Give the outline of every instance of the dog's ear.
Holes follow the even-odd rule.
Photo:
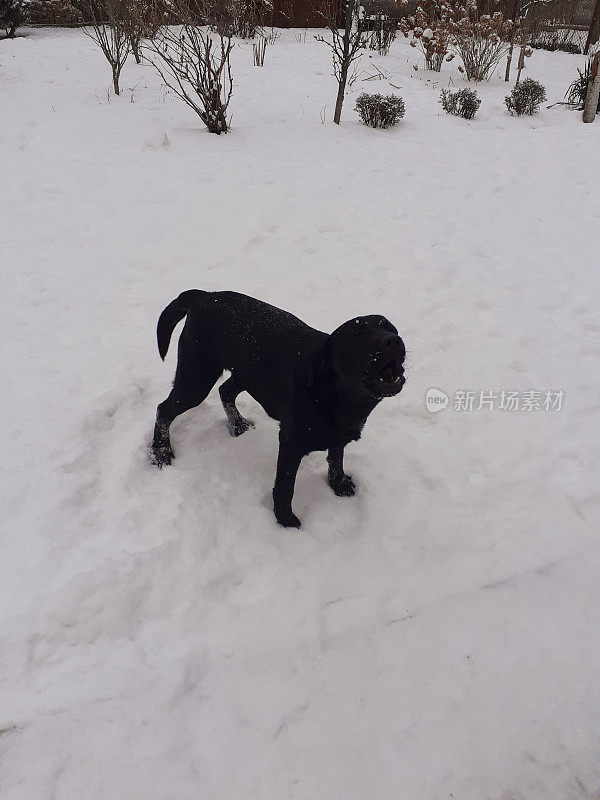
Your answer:
[[[396,327],[385,317],[381,315],[371,315],[364,318],[372,324],[381,329],[393,334],[398,335],[398,331]]]
[[[309,368],[307,376],[307,386],[310,388],[319,384],[321,380],[329,370],[331,357],[331,336],[328,336],[317,352],[312,364]]]

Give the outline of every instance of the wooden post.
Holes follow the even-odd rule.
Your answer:
[[[600,20],[600,0],[596,0],[593,14],[584,50],[584,55],[587,55],[592,44],[592,40],[596,32],[597,27]]]
[[[600,97],[600,51],[595,54],[592,61],[583,114],[583,123],[589,123],[594,122],[598,106],[598,102]]]

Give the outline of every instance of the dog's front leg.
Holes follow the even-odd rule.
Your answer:
[[[329,449],[327,459],[329,467],[328,472],[328,483],[337,496],[353,496],[355,493],[355,485],[351,477],[345,474],[343,467],[344,446],[337,446]]]
[[[293,512],[291,506],[297,472],[304,454],[289,439],[284,433],[280,430],[279,443],[279,450],[275,483],[273,491],[274,511],[277,522],[284,527],[300,527],[300,521]]]

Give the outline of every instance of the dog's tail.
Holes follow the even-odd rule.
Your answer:
[[[172,333],[177,323],[187,315],[190,310],[196,306],[199,299],[209,294],[200,290],[188,290],[181,294],[164,309],[159,318],[157,326],[157,335],[158,347],[161,358],[164,360],[169,348],[170,341]]]

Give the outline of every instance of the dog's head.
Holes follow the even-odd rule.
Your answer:
[[[337,328],[328,338],[328,366],[334,372],[337,382],[351,394],[357,396],[368,394],[378,400],[398,394],[404,385],[404,362],[406,354],[405,346],[396,329],[386,318],[377,314],[354,318]]]

